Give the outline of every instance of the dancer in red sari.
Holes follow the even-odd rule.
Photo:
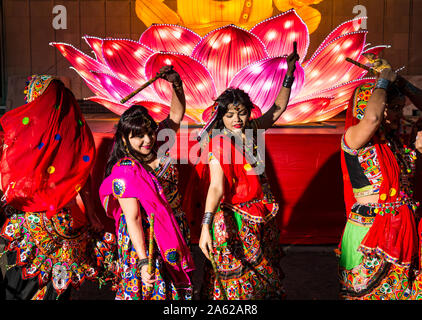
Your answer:
[[[265,173],[263,160],[257,142],[260,138],[258,130],[264,130],[271,127],[284,111],[289,101],[291,87],[294,80],[293,76],[298,58],[297,52],[293,52],[287,59],[288,68],[284,82],[272,108],[258,119],[250,120],[253,105],[248,95],[242,90],[229,88],[217,98],[213,116],[202,132],[202,141],[210,141],[202,149],[202,161],[196,168],[199,175],[203,178],[202,185],[206,197],[199,246],[204,254],[214,266],[206,264],[205,277],[201,295],[205,299],[224,299],[237,300],[260,299],[280,299],[284,297],[284,291],[281,281],[283,276],[280,265],[282,253],[279,245],[279,231],[274,219],[279,207],[271,192]],[[252,137],[247,133],[253,132]]]
[[[404,97],[393,83],[396,79],[396,75],[389,67],[381,71],[377,83],[367,83],[357,88],[349,104],[346,117],[345,133],[342,139],[342,164],[346,209],[348,218],[339,247],[339,274],[341,286],[341,298],[351,300],[370,300],[374,299],[391,300],[414,299],[417,294],[412,288],[418,259],[418,240],[415,215],[417,204],[413,197],[413,181],[415,170],[416,150],[405,141],[400,123],[404,101]]]
[[[70,285],[76,288],[80,286],[85,279],[96,279],[101,276],[106,267],[103,263],[111,260],[114,238],[111,234],[106,234],[103,239],[97,237],[102,228],[101,224],[94,214],[90,194],[89,178],[95,155],[95,147],[92,134],[71,91],[66,88],[62,82],[49,76],[33,76],[27,87],[27,104],[6,113],[0,120],[4,133],[4,142],[0,168],[1,178],[3,212],[8,217],[0,233],[8,242],[6,249],[9,266],[5,276],[6,299],[16,299],[20,300],[65,298],[69,297]]]

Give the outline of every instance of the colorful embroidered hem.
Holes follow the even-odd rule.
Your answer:
[[[280,247],[273,244],[279,244],[279,235],[276,225],[272,222],[265,224],[259,224],[248,221],[235,213],[226,210],[217,212],[213,224],[214,230],[213,253],[218,274],[217,278],[211,266],[207,265],[205,271],[204,287],[202,289],[202,295],[204,299],[229,300],[272,299],[284,299],[284,290],[281,283],[283,276],[280,265],[282,254]]]
[[[101,283],[112,280],[115,267],[113,262],[116,244],[115,236],[109,233],[105,233],[102,239],[98,239],[85,228],[73,229],[73,221],[70,210],[63,209],[50,219],[47,218],[45,212],[21,212],[16,210],[6,221],[1,230],[0,235],[8,241],[5,252],[16,251],[16,264],[8,267],[20,267],[22,272],[22,279],[29,279],[37,276],[41,295],[43,287],[52,282],[54,288],[59,296],[71,285],[77,289],[86,279],[97,280]]]
[[[346,300],[407,300],[412,298],[411,283],[410,278],[409,269],[388,262],[384,259],[375,255],[369,255],[364,257],[362,263],[349,271],[340,267],[339,272],[341,288],[340,298]]]
[[[157,280],[152,288],[147,288],[141,277],[137,266],[139,261],[139,258],[133,246],[128,233],[127,228],[126,220],[123,214],[120,219],[118,231],[118,251],[119,261],[118,265],[119,283],[116,296],[116,300],[192,300],[192,288],[176,288],[166,272],[163,260],[157,249],[153,252],[154,258],[154,275]],[[147,220],[143,218],[142,222],[145,236],[149,234],[149,224]],[[148,248],[148,240],[145,238],[146,247]]]

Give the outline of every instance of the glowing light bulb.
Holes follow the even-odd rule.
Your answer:
[[[269,32],[266,36],[267,40],[272,40],[276,38],[277,37],[277,33],[276,31],[273,31]]]
[[[171,65],[171,61],[168,57],[164,62],[166,63],[164,64]]]
[[[112,46],[115,50],[119,50],[120,48],[121,47],[117,44],[113,44]]]
[[[224,35],[223,42],[227,44],[228,43],[231,41],[231,36],[230,35],[226,35],[225,37]]]
[[[213,49],[217,49],[220,45],[218,41],[215,41],[215,42],[211,44],[211,46]]]
[[[266,90],[270,90],[272,86],[272,81],[268,81],[263,85],[263,89]]]
[[[312,77],[315,77],[319,75],[321,73],[317,70],[316,70],[312,71],[313,72],[309,75]]]
[[[136,55],[134,56],[141,57],[143,52],[141,49],[138,49],[134,54]]]
[[[289,20],[284,23],[284,28],[286,28],[286,29],[291,27],[293,23],[291,22],[293,21]]]
[[[107,49],[106,52],[109,56],[113,55],[113,51],[111,49]]]
[[[309,105],[304,105],[300,107],[300,111],[304,113],[308,112],[310,109]]]
[[[156,113],[158,113],[162,110],[160,108],[156,107],[157,108],[153,108],[152,111]]]
[[[178,39],[180,39],[182,34],[181,33],[180,31],[177,31],[173,32],[174,37]]]
[[[352,44],[353,43],[352,40],[348,40],[344,43],[343,47],[345,48],[349,48]]]
[[[290,33],[289,38],[292,42],[293,41],[296,39],[297,35],[297,33],[296,32],[292,32],[293,33]]]
[[[340,49],[341,48],[340,45],[336,45],[333,50],[333,52],[338,52]]]
[[[78,63],[83,63],[84,61],[81,57],[77,57],[76,60]]]
[[[251,72],[255,74],[258,74],[262,72],[263,71],[263,67],[260,65],[255,65],[251,67]]]

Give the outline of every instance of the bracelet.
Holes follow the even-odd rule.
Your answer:
[[[148,260],[150,259],[146,258],[144,259],[140,259],[140,261],[139,261],[137,266],[139,270],[145,265],[148,265],[149,261]]]
[[[205,212],[203,217],[202,224],[202,225],[206,224],[211,225],[212,221],[213,221],[214,213],[212,212]]]
[[[386,79],[382,78],[379,78],[377,81],[377,82],[374,89],[382,89],[387,90],[390,84],[390,81]]]
[[[287,88],[291,88],[293,84],[295,78],[293,77],[295,76],[290,76],[286,75],[283,82],[283,87]]]

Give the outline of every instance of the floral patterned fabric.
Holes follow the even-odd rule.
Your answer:
[[[176,288],[172,281],[167,277],[162,258],[155,245],[153,255],[154,275],[157,280],[151,289],[147,288],[142,280],[137,266],[139,258],[128,234],[125,216],[121,214],[118,231],[118,255],[119,261],[118,266],[119,282],[116,296],[116,300],[191,300],[192,294],[191,288],[186,289],[182,288]],[[142,214],[142,223],[145,236],[146,249],[150,248],[148,244],[149,224],[148,220]],[[149,256],[148,249],[146,254]]]
[[[219,279],[217,279],[211,265],[206,265],[204,284],[202,291],[202,298],[220,300],[281,299],[285,297],[284,290],[281,281],[284,276],[280,266],[282,254],[281,248],[273,245],[279,243],[279,233],[274,220],[265,223],[257,223],[244,219],[241,215],[226,209],[216,213],[213,224],[213,252]]]
[[[45,212],[21,212],[10,207],[6,207],[9,216],[1,230],[0,235],[8,241],[5,252],[16,252],[16,264],[8,267],[21,267],[22,279],[38,278],[40,291],[36,295],[42,298],[47,284],[51,283],[59,296],[68,289],[71,284],[76,289],[87,279],[91,280],[106,281],[112,280],[114,267],[112,262],[116,244],[114,235],[106,233],[101,237],[94,235],[85,227],[75,227],[75,222],[72,217],[70,209],[64,208],[50,219],[47,218]]]

